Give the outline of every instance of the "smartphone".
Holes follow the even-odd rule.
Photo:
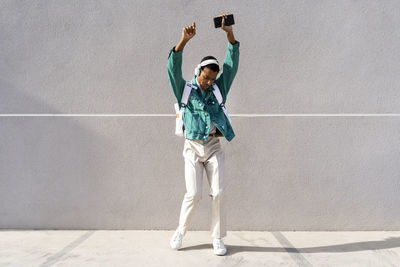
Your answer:
[[[229,14],[225,19],[225,25],[228,26],[235,24],[234,21],[234,19],[233,14]],[[220,17],[214,17],[214,24],[215,28],[221,27],[222,25],[222,16]]]

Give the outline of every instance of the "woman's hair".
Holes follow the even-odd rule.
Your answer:
[[[199,69],[202,70],[206,67],[210,68],[212,70],[215,72],[219,72],[220,70],[219,66],[217,64],[213,63],[209,64],[205,66],[203,66]],[[203,58],[200,63],[204,61],[209,59],[213,59],[218,60],[215,57],[211,56],[207,56]]]

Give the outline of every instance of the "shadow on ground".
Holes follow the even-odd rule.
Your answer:
[[[227,249],[227,255],[231,255],[242,252],[282,252],[286,253],[290,252],[295,253],[338,253],[360,251],[371,250],[388,249],[393,248],[400,247],[400,237],[391,237],[381,241],[369,241],[359,242],[340,244],[329,246],[307,247],[302,248],[286,247],[268,247],[248,246],[244,246],[226,245]],[[205,249],[211,249],[213,244],[201,244],[199,245],[181,248],[180,251],[196,250]]]

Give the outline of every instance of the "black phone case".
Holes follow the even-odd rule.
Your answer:
[[[228,26],[235,24],[234,21],[234,19],[233,14],[229,14],[225,20],[225,25]],[[222,25],[222,17],[214,17],[214,24],[215,28],[221,27]]]

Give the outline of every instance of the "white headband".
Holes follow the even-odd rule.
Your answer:
[[[215,64],[219,66],[219,64],[217,60],[213,59],[209,59],[204,61],[203,60],[200,64],[199,63],[195,69],[195,72],[194,72],[196,76],[199,76],[200,72],[200,68],[209,64]]]

